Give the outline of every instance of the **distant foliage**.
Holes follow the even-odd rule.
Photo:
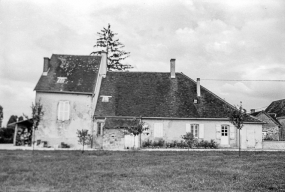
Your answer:
[[[107,28],[104,27],[102,31],[97,33],[99,36],[95,45],[93,46],[96,47],[101,48],[101,50],[93,52],[90,54],[97,55],[101,55],[102,52],[107,52],[108,62],[107,66],[109,70],[113,69],[118,70],[123,70],[127,69],[132,68],[130,65],[122,64],[121,62],[128,57],[129,57],[130,53],[123,50],[124,46],[119,40],[114,37],[118,33],[114,33],[111,29],[111,27],[109,23]]]
[[[14,129],[15,128],[0,128],[0,143],[13,143]]]
[[[11,128],[15,128],[16,125],[8,125],[16,122],[17,122],[18,118],[18,116],[16,115],[11,115],[7,123],[7,127]]]

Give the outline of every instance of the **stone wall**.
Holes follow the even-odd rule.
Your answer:
[[[266,134],[265,138],[268,138],[272,140],[278,141],[279,139],[279,127],[276,123],[272,121],[272,119],[268,117],[268,116],[263,113],[261,113],[257,116],[255,116],[259,119],[267,123],[265,124],[263,124],[262,127],[262,131],[265,132],[266,132]]]
[[[264,141],[263,144],[263,149],[284,149],[285,151],[285,141]]]
[[[124,149],[124,134],[123,130],[119,129],[104,129],[103,144],[103,149]]]

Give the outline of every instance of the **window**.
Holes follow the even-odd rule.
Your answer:
[[[67,78],[68,77],[57,77],[57,83],[64,83]]]
[[[163,124],[161,123],[155,123],[154,126],[154,134],[153,132],[154,136],[155,137],[163,137]]]
[[[103,129],[103,122],[97,122],[97,136],[98,136],[102,135]]]
[[[198,138],[199,132],[199,124],[191,124],[191,132],[195,138]]]
[[[109,102],[109,99],[113,96],[101,96],[102,98],[102,102]]]
[[[222,125],[221,128],[221,136],[228,136],[228,127],[230,126],[226,125]]]
[[[58,120],[65,121],[65,120],[69,120],[70,112],[70,102],[68,101],[59,101],[58,106]]]

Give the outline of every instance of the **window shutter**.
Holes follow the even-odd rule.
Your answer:
[[[230,128],[230,139],[233,140],[235,139],[235,134],[236,130],[234,126],[231,125]]]
[[[63,104],[65,104],[61,101],[59,101],[58,106],[58,120],[63,120],[63,106],[64,108]]]
[[[199,130],[198,128],[199,134],[199,138],[203,139],[204,137],[204,124],[199,124]]]
[[[186,133],[192,132],[191,131],[191,129],[190,124],[186,124]]]
[[[221,125],[217,124],[216,127],[216,139],[221,139]]]
[[[65,101],[65,116],[64,120],[69,120],[70,112],[70,102],[69,101]]]

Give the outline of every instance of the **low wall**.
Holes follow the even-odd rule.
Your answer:
[[[285,149],[285,141],[263,141],[263,149]]]

